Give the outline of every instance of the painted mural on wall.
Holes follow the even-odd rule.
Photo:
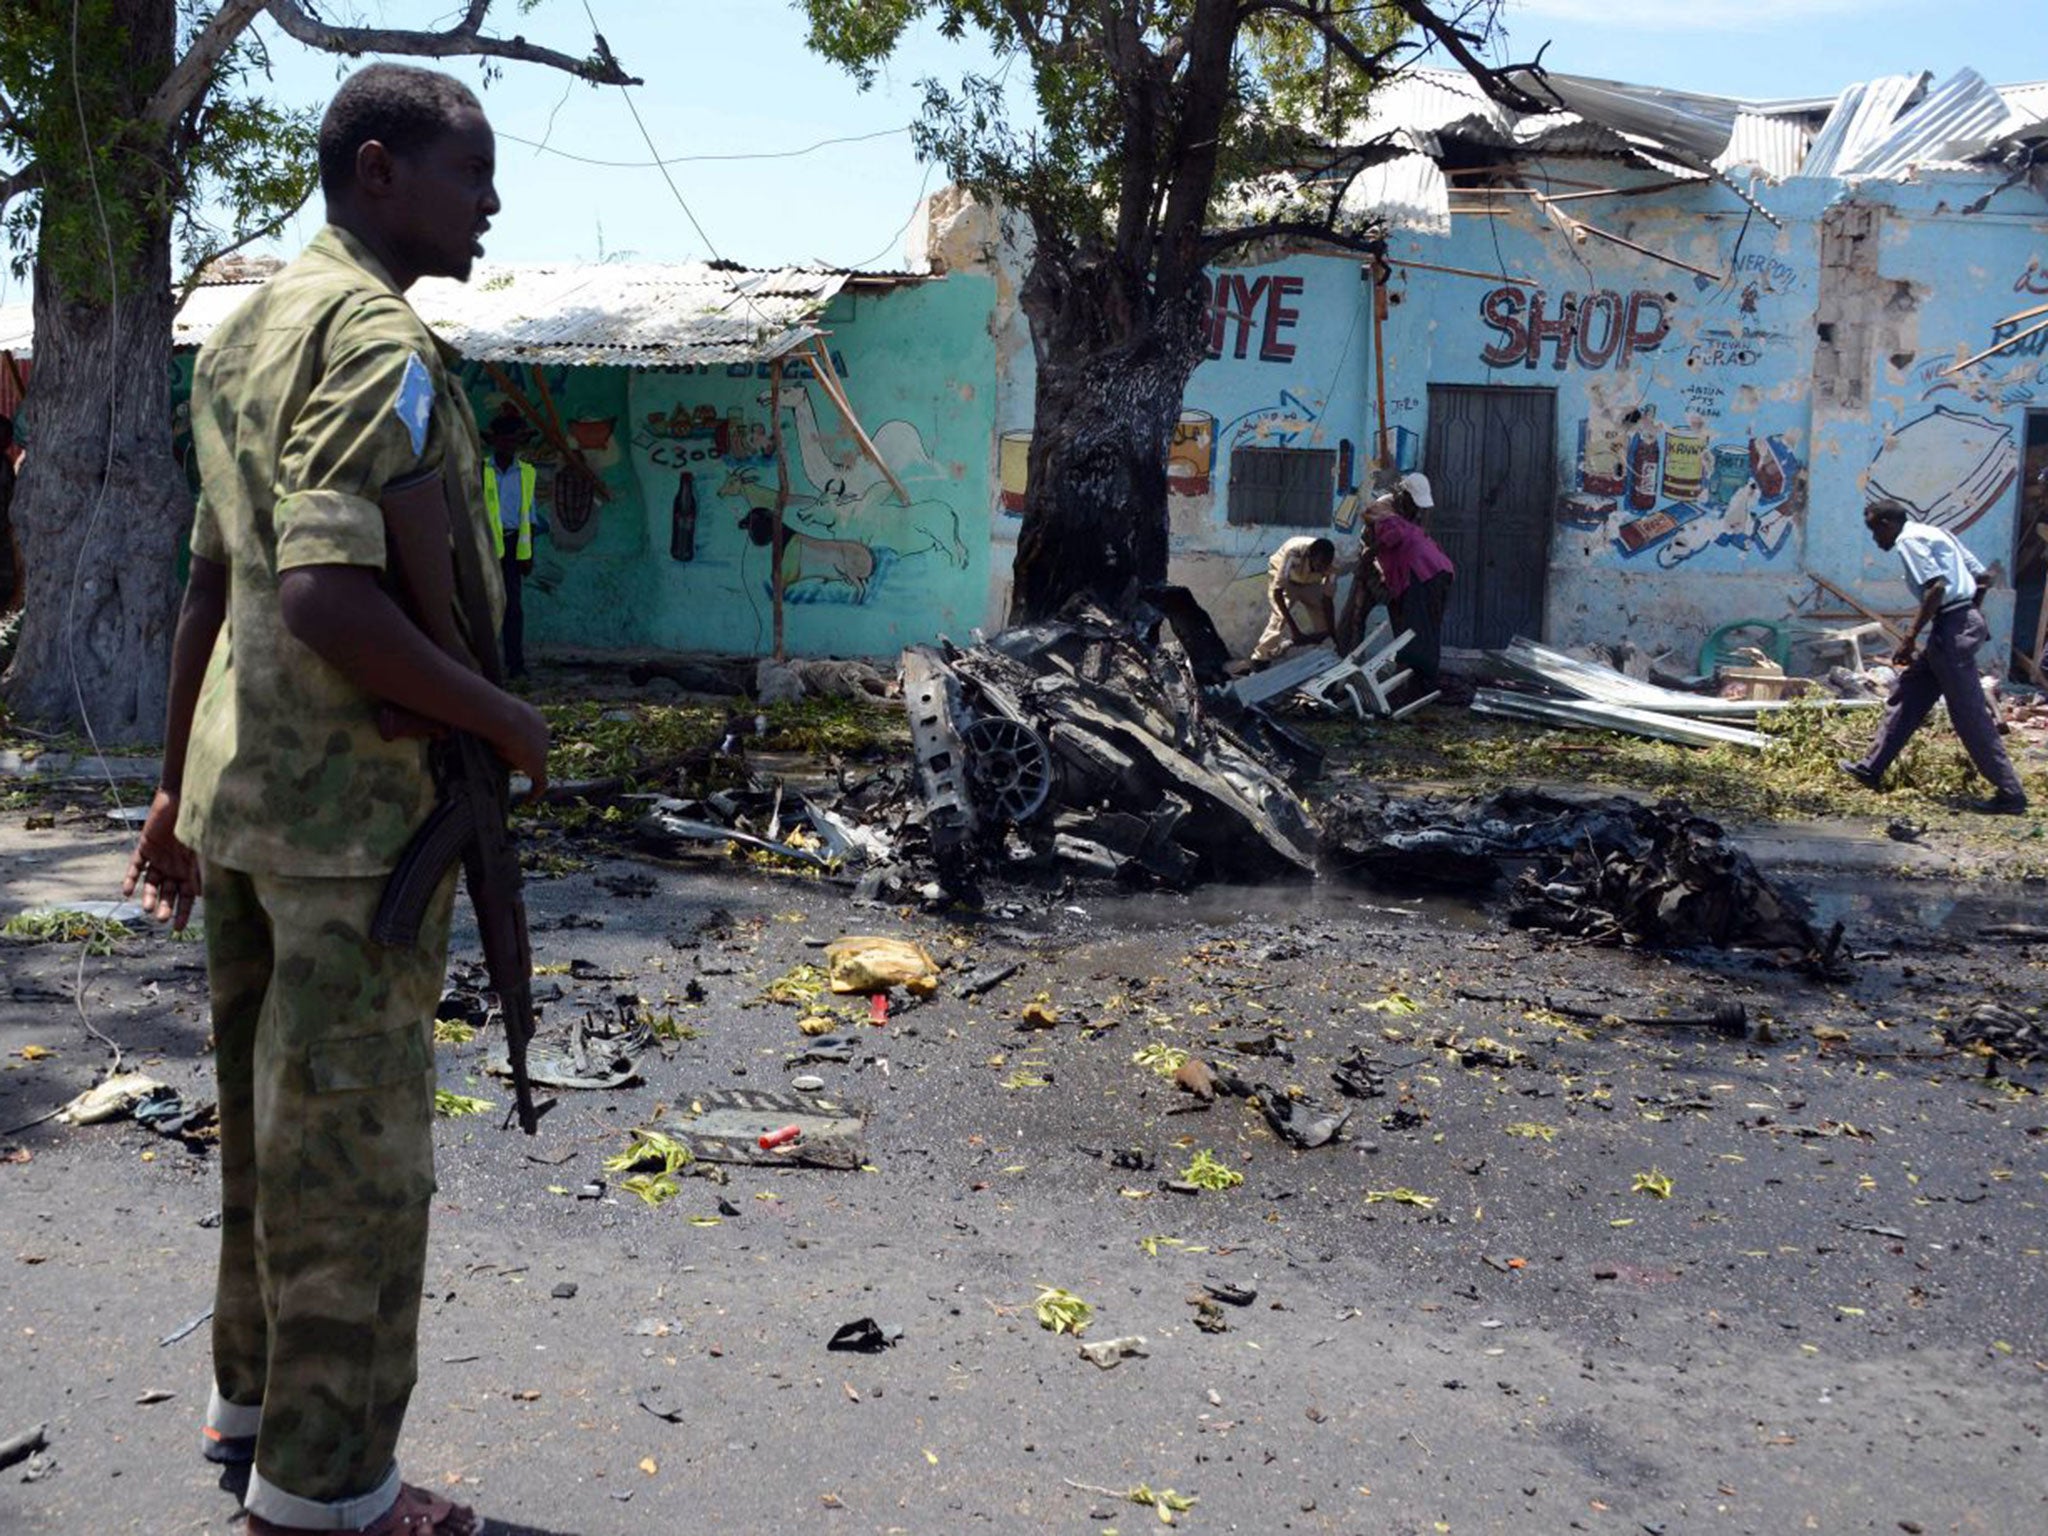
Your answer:
[[[1169,498],[1211,498],[1228,453],[1239,446],[1272,447],[1307,446],[1322,439],[1317,423],[1327,407],[1327,393],[1309,397],[1298,383],[1268,385],[1265,381],[1274,372],[1296,364],[1303,344],[1299,326],[1311,305],[1309,277],[1302,271],[1248,269],[1211,272],[1204,277],[1206,322],[1204,357],[1187,389],[1188,402],[1169,438],[1166,457]],[[998,446],[999,508],[1006,516],[1022,517],[1032,432],[1019,429],[1001,432]],[[1261,402],[1220,421],[1217,410],[1206,408],[1221,377],[1235,374],[1234,364],[1252,364],[1266,396]]]
[[[688,385],[708,378],[700,373],[677,378],[674,404],[641,412],[633,443],[643,480],[655,486],[648,502],[665,504],[669,515],[666,543],[672,562],[709,568],[733,562],[732,582],[743,597],[773,600],[773,519],[780,486],[774,454],[773,415],[780,411],[790,484],[785,507],[784,593],[787,604],[867,606],[892,602],[917,562],[933,561],[953,571],[967,568],[969,554],[946,472],[932,453],[923,426],[902,417],[865,423],[879,456],[911,496],[907,503],[846,428],[809,365],[791,361],[778,392],[764,365],[737,365],[724,371],[723,406]],[[647,380],[642,393],[657,393],[656,381]],[[841,358],[842,377],[855,378]]]
[[[1618,283],[1558,291],[1522,283],[1502,283],[1481,296],[1476,309],[1485,333],[1478,360],[1490,370],[1538,376],[1567,374],[1585,402],[1573,429],[1565,415],[1560,457],[1567,479],[1557,510],[1561,526],[1602,536],[1598,544],[1620,562],[1674,569],[1711,550],[1732,551],[1737,558],[1772,561],[1785,551],[1804,508],[1805,475],[1794,422],[1775,428],[1758,380],[1794,362],[1789,336],[1773,324],[1771,302],[1789,297],[1803,284],[1799,268],[1773,253],[1736,253],[1719,283],[1695,277],[1690,295]]]
[[[1603,533],[1623,560],[1653,559],[1661,568],[1672,569],[1715,546],[1772,559],[1784,549],[1803,504],[1803,468],[1786,434],[1753,435],[1720,431],[1697,415],[1666,425],[1652,404],[1619,413],[1594,413],[1579,421],[1574,490],[1560,503],[1560,520],[1567,526]]]
[[[750,362],[635,373],[626,412],[627,452],[639,486],[649,552],[649,640],[660,645],[765,651],[772,635],[778,421],[787,475],[782,581],[789,647],[797,653],[880,654],[982,618],[987,566],[989,415],[980,400],[992,370],[987,324],[988,283],[958,277],[837,304],[827,316],[834,368],[882,463],[865,453],[809,359],[787,357],[779,389],[769,362]]]
[[[1884,432],[1864,477],[1871,494],[1905,501],[1919,518],[1959,533],[1972,527],[2007,498],[2021,470],[2021,446],[2013,423],[1998,412],[2037,403],[2048,390],[2048,334],[2039,300],[2048,290],[2048,270],[2031,256],[2010,283],[2013,298],[1998,305],[2001,310],[2022,306],[1956,346],[1961,357],[1973,356],[1995,345],[2003,349],[1980,363],[1958,369],[1958,356],[1935,357],[1912,371],[1919,407]]]

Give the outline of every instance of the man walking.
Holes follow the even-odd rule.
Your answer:
[[[537,478],[536,467],[517,455],[529,436],[527,426],[509,406],[492,418],[484,434],[491,451],[491,462],[484,470],[482,482],[484,504],[503,578],[505,603],[500,635],[508,678],[524,677],[526,671],[523,644],[523,578],[531,571],[533,559],[534,501]]]
[[[1865,508],[1864,523],[1880,549],[1897,552],[1920,603],[1910,630],[1893,659],[1903,669],[1892,691],[1878,735],[1863,759],[1841,761],[1840,770],[1874,791],[1939,697],[1945,700],[1951,723],[1979,773],[1993,785],[1994,795],[1969,807],[1990,814],[2020,815],[2029,803],[2000,737],[1975,666],[1975,654],[1990,636],[1980,609],[1988,575],[1983,565],[1952,535],[1938,526],[1911,519],[1904,503],[1882,499]],[[1924,630],[1928,636],[1924,651],[1918,643]]]
[[[467,278],[497,200],[492,132],[473,93],[446,74],[379,63],[345,81],[321,122],[318,156],[328,222],[303,252],[217,329],[197,360],[192,417],[202,488],[192,534],[192,572],[174,640],[164,770],[127,878],[149,911],[182,927],[202,889],[221,1122],[222,1218],[205,1454],[217,1463],[254,1462],[245,1498],[248,1536],[355,1530],[378,1536],[477,1536],[475,1513],[401,1481],[394,1455],[414,1381],[433,1174],[431,1017],[444,974],[454,873],[441,886],[414,947],[380,946],[367,937],[388,875],[435,799],[421,739],[385,739],[377,723],[384,703],[483,738],[512,766],[544,784],[548,731],[540,715],[450,654],[491,645],[489,619],[402,609],[390,594],[396,565],[410,590],[447,592],[450,551],[491,582],[475,422],[445,353],[402,296],[423,275]]]

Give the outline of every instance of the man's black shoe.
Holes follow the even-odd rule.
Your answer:
[[[1869,789],[1880,792],[1882,775],[1856,760],[1843,759],[1838,761],[1836,767],[1843,773]]]
[[[1988,799],[1968,802],[1967,808],[1980,814],[2017,816],[2026,814],[2030,806],[2026,796],[2001,793]]]

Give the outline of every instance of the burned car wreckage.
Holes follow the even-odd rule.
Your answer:
[[[900,664],[912,759],[840,784],[836,794],[756,787],[691,802],[658,799],[638,824],[643,842],[656,849],[720,839],[849,874],[859,897],[981,903],[984,885],[1059,878],[1179,890],[1213,880],[1247,885],[1312,880],[1319,872],[1401,890],[1454,887],[1476,894],[1507,882],[1511,921],[1583,942],[1765,950],[1789,961],[1832,966],[1839,936],[1817,936],[1798,897],[1775,886],[1714,825],[1675,803],[1652,806],[1609,797],[1566,799],[1513,789],[1480,801],[1348,791],[1324,796],[1314,817],[1301,791],[1321,773],[1322,750],[1258,701],[1292,692],[1279,670],[1234,684],[1223,668],[1228,655],[1201,609],[1177,589],[1155,589],[1127,623],[1094,604],[1078,604],[1056,621],[1014,627],[964,647],[945,642],[905,650]]]
[[[1173,887],[1224,876],[1254,882],[1311,877],[1315,869],[1316,831],[1286,775],[1311,776],[1321,762],[1317,750],[1261,711],[1235,706],[1220,682],[1204,687],[1179,640],[1151,625],[1151,637],[1091,607],[1064,621],[1009,629],[974,647],[917,647],[904,653],[904,691],[932,855],[949,890],[972,888],[981,869],[1002,863],[1010,835],[1080,872],[1118,878],[1146,877]]]

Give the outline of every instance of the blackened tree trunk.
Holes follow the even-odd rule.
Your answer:
[[[172,455],[170,389],[172,197],[165,152],[138,134],[136,144],[97,148],[90,177],[84,155],[49,155],[43,162],[45,206],[92,210],[98,248],[80,251],[76,219],[43,218],[35,266],[33,382],[22,410],[21,434],[29,448],[11,512],[26,569],[22,628],[13,662],[0,686],[10,711],[41,723],[87,729],[103,743],[161,739],[170,641],[179,595],[175,572],[178,547],[191,513],[183,474]],[[90,72],[83,93],[91,124],[134,122],[173,58],[174,7],[166,0],[114,0],[128,68]]]
[[[1103,285],[1075,277],[1055,255],[1037,257],[1022,294],[1039,361],[1026,501],[1013,573],[1012,623],[1049,618],[1076,595],[1087,594],[1113,606],[1134,586],[1165,581],[1168,562],[1167,454],[1188,379],[1201,354],[1200,295],[1193,288],[1177,302],[1142,304],[1137,312],[1118,300],[1106,302]]]
[[[1020,297],[1038,363],[1033,435],[1018,551],[1013,567],[1012,623],[1048,619],[1077,594],[1090,594],[1113,604],[1133,586],[1166,579],[1169,550],[1166,457],[1187,382],[1201,356],[1204,334],[1204,218],[1214,185],[1222,119],[1234,99],[1228,80],[1239,17],[1231,0],[1198,0],[1188,24],[1183,59],[1170,65],[1153,55],[1136,14],[1123,14],[1105,28],[1106,54],[1125,87],[1117,215],[1109,231],[1079,234],[1057,205],[1032,207],[1033,257]],[[1165,150],[1167,124],[1176,125],[1182,146],[1177,154]]]

